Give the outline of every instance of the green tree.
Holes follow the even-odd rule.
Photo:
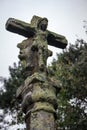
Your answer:
[[[7,79],[5,78],[1,78],[1,81],[4,83],[2,88],[4,88],[0,90],[0,109],[2,109],[4,114],[2,115],[4,116],[2,116],[0,121],[2,122],[2,121],[4,122],[5,115],[9,114],[10,115],[12,116],[12,120],[9,124],[8,120],[6,123],[6,120],[4,126],[7,122],[8,126],[11,125],[18,123],[23,122],[23,116],[20,105],[21,105],[20,102],[17,101],[16,96],[16,91],[19,86],[24,82],[25,76],[24,71],[20,63],[18,63],[18,65],[15,63],[14,63],[12,68],[10,65],[9,69],[10,77]]]
[[[50,75],[50,76],[53,75],[60,81],[61,91],[58,95],[58,129],[69,130],[86,130],[87,128],[87,91],[87,43],[84,42],[86,41],[81,40],[77,40],[75,44],[76,45],[70,45],[68,49],[64,50],[63,53],[57,55],[57,60],[54,60],[51,67],[49,67]]]

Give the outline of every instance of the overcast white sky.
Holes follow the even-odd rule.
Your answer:
[[[73,44],[77,37],[76,36],[76,35],[81,38],[84,38],[86,41],[86,35],[83,28],[83,20],[87,20],[87,0],[0,0],[0,76],[8,77],[8,66],[11,65],[12,67],[13,62],[18,62],[18,53],[19,51],[17,47],[17,43],[21,42],[25,38],[19,35],[12,33],[9,32],[5,30],[5,24],[8,18],[11,17],[22,20],[27,22],[31,22],[30,21],[33,15],[37,15],[43,17],[47,17],[49,21],[48,30],[52,31],[56,33],[64,35],[67,39],[69,43],[72,42]],[[53,50],[54,50],[54,58],[55,56],[55,52],[59,52],[61,50],[56,48],[48,47]]]

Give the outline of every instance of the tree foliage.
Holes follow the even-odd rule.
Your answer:
[[[3,128],[6,124],[6,126],[13,125],[17,123],[23,122],[23,116],[20,105],[20,102],[17,101],[16,96],[16,92],[18,87],[24,82],[25,76],[23,71],[24,71],[20,63],[18,63],[18,66],[15,62],[13,65],[13,67],[9,66],[9,70],[10,76],[8,79],[4,78],[3,79],[3,84],[4,82],[3,88],[4,89],[0,90],[0,109],[4,110],[3,111],[3,115],[1,117],[0,123],[1,122],[3,121],[4,122],[4,126],[3,127],[3,123],[0,127]],[[5,121],[5,119],[8,114],[10,116],[12,121]]]
[[[7,108],[11,109],[14,108],[16,99],[16,91],[19,86],[23,83],[24,79],[23,70],[21,64],[20,66],[20,62],[17,67],[16,63],[14,63],[13,67],[9,66],[10,77],[7,79],[5,77],[4,82],[4,87],[5,91],[4,92],[0,94],[0,107],[3,108]]]
[[[64,50],[63,53],[59,54],[58,53],[57,60],[54,60],[51,67],[49,69],[54,76],[60,81],[61,91],[58,96],[58,125],[59,129],[67,130],[65,129],[72,130],[86,130],[87,128],[87,91],[87,44],[82,40],[77,40],[75,44],[76,45],[70,45],[68,49]]]

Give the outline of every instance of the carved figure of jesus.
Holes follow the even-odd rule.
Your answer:
[[[46,66],[46,62],[48,57],[52,55],[52,53],[49,49],[48,51],[48,47],[47,38],[48,34],[46,30],[47,29],[48,21],[46,18],[44,18],[40,20],[39,19],[36,30],[36,35],[35,35],[33,40],[32,49],[33,51],[37,51],[38,53],[38,58],[39,64],[38,62],[39,68],[40,70],[44,70]]]

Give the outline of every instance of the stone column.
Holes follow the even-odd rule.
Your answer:
[[[57,88],[57,85],[50,80],[45,73],[35,73],[31,76],[30,76],[25,80],[24,85],[24,86],[19,88],[17,92],[17,96],[18,94],[19,96],[21,91],[22,99],[23,99],[22,104],[22,109],[25,114],[25,118],[27,129],[28,130],[55,130],[55,119],[57,104],[57,99],[56,94],[58,90],[59,92],[59,88]]]
[[[7,23],[6,24],[6,28],[7,30],[21,35],[27,37],[27,39],[17,45],[17,46],[20,50],[19,58],[24,69],[24,72],[26,79],[22,85],[22,86],[18,88],[17,93],[17,98],[21,98],[22,100],[22,109],[25,114],[25,118],[27,130],[56,130],[55,125],[55,119],[57,104],[57,93],[59,93],[60,89],[56,80],[54,78],[53,80],[49,78],[48,74],[47,65],[47,58],[52,55],[52,50],[51,52],[48,48],[48,44],[56,47],[64,49],[66,47],[67,43],[67,41],[65,37],[61,35],[54,33],[48,30],[47,31],[48,19],[46,18],[42,18],[37,16],[33,16],[33,17],[30,24],[13,18],[8,19]]]

